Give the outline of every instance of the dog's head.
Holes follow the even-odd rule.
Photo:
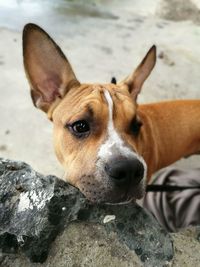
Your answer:
[[[112,203],[128,201],[132,199],[141,198],[144,192],[145,177],[147,169],[146,164],[143,158],[140,144],[143,139],[143,132],[142,119],[138,113],[136,101],[138,95],[145,80],[149,75],[155,64],[156,58],[156,50],[155,46],[152,47],[134,73],[118,84],[81,84],[76,77],[69,62],[55,42],[40,28],[32,23],[25,26],[23,36],[23,44],[24,64],[26,72],[31,88],[31,95],[34,105],[44,111],[52,121],[54,125],[54,140],[56,155],[64,167],[65,171],[64,179],[71,184],[80,189],[85,196],[90,200],[94,202],[108,202]]]

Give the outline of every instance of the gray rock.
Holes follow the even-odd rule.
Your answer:
[[[164,266],[173,259],[173,246],[171,236],[161,228],[152,216],[136,204],[118,205],[91,205],[78,190],[53,176],[44,176],[36,172],[27,164],[20,162],[0,159],[0,244],[1,254],[0,263],[5,260],[5,255],[19,253],[25,254],[31,262],[44,262],[47,258],[50,247],[57,235],[67,229],[73,223],[79,222],[82,225],[89,223],[94,227],[100,225],[102,230],[106,232],[108,236],[115,234],[118,241],[124,246],[126,246],[128,251],[133,251],[137,254],[144,266]]]

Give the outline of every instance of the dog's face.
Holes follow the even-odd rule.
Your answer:
[[[37,26],[29,23],[25,28],[23,36],[24,56],[24,63],[27,76],[31,86],[31,95],[35,106],[45,111],[53,122],[54,126],[54,140],[56,155],[64,167],[65,171],[64,180],[79,188],[88,199],[94,202],[104,202],[115,203],[124,202],[142,197],[144,192],[145,177],[147,170],[146,164],[142,156],[143,152],[140,145],[143,139],[143,128],[141,118],[137,111],[136,99],[143,83],[150,73],[155,64],[156,53],[155,46],[152,47],[134,73],[118,84],[80,84],[76,78],[74,73],[68,61],[60,49],[55,43],[42,29]]]

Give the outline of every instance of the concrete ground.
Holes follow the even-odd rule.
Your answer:
[[[43,27],[54,37],[67,55],[71,62],[75,72],[81,82],[108,82],[114,74],[120,80],[131,72],[137,65],[151,46],[156,43],[158,50],[158,57],[157,64],[151,76],[144,85],[142,93],[139,98],[140,103],[164,100],[169,99],[200,98],[200,22],[199,17],[200,9],[198,1],[180,0],[163,0],[121,1],[117,0],[109,1],[78,1],[53,4],[49,1],[36,1],[32,2],[26,1],[6,1],[0,0],[0,34],[1,38],[0,47],[0,120],[1,124],[0,131],[0,156],[25,161],[37,170],[45,174],[54,174],[62,177],[62,170],[55,157],[52,142],[52,125],[43,113],[33,107],[29,92],[29,87],[25,77],[22,60],[21,33],[24,24],[28,22],[34,22]],[[198,166],[199,156],[179,162],[179,166],[188,168],[194,166]]]

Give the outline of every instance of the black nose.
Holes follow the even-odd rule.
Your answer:
[[[143,178],[144,172],[144,167],[142,163],[136,158],[132,159],[128,159],[114,160],[113,159],[110,163],[106,164],[105,169],[106,173],[108,174],[110,179],[112,179],[114,183],[119,184],[127,184],[131,182],[133,185],[137,185],[141,180]]]

